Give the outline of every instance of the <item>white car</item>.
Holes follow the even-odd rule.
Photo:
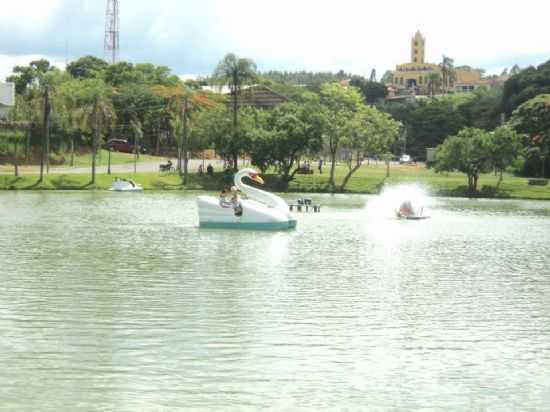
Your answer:
[[[404,154],[400,157],[399,162],[401,164],[408,164],[413,162],[413,161],[410,155],[406,154]]]

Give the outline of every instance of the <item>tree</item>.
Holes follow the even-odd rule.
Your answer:
[[[427,148],[435,147],[443,142],[447,137],[455,134],[467,124],[456,106],[453,102],[445,98],[435,98],[434,100],[426,102],[421,102],[408,114],[408,118],[404,120],[398,117],[406,126],[408,139],[407,146],[409,153],[416,158],[424,158]]]
[[[72,62],[67,65],[66,70],[73,78],[80,79],[103,78],[105,70],[108,66],[107,62],[103,60],[93,56],[86,56],[80,58],[77,60]]]
[[[83,110],[83,117],[86,128],[92,132],[92,155],[91,178],[91,184],[95,184],[96,170],[96,160],[98,145],[103,134],[108,126],[112,126],[116,119],[116,113],[111,98],[113,92],[111,87],[102,80],[97,79],[82,80],[83,87],[81,91],[81,103]]]
[[[426,82],[428,86],[429,95],[433,98],[434,94],[436,94],[441,88],[442,81],[440,73],[434,72],[429,74],[426,78]]]
[[[349,131],[348,126],[358,111],[364,108],[364,102],[362,97],[356,88],[345,88],[337,83],[330,83],[321,86],[321,101],[327,110],[328,124],[326,128],[325,135],[331,159],[331,165],[329,182],[332,192],[336,192],[335,175],[335,170],[337,153]]]
[[[510,73],[511,75],[515,75],[520,73],[522,69],[519,67],[520,66],[516,64],[511,68]]]
[[[7,77],[7,81],[15,83],[16,91],[17,94],[23,94],[29,87],[38,82],[47,73],[56,70],[55,66],[51,66],[49,61],[45,59],[41,59],[39,60],[35,60],[30,62],[29,66],[17,66],[13,68],[13,75]]]
[[[380,83],[384,84],[388,84],[393,82],[393,72],[389,70],[387,70],[382,77],[380,81]]]
[[[377,82],[376,73],[376,69],[373,68],[371,72],[371,74],[369,78],[369,82],[375,83]]]
[[[232,126],[232,133],[235,140],[239,140],[238,133],[238,100],[243,86],[256,79],[256,65],[252,60],[238,57],[234,53],[229,53],[224,58],[217,66],[212,76],[215,83],[221,86],[226,85],[229,87],[231,96],[233,120]],[[238,169],[238,160],[239,152],[237,149],[239,145],[234,144],[234,150],[231,154],[234,169]]]
[[[400,128],[400,124],[393,119],[389,114],[381,112],[372,107],[363,107],[355,113],[348,125],[348,130],[342,144],[350,150],[350,154],[346,162],[348,167],[348,171],[339,190],[344,191],[347,184],[354,173],[362,166],[364,158],[368,156],[380,155],[386,153],[394,142],[399,134]]]
[[[323,143],[323,133],[327,125],[327,117],[324,108],[317,102],[299,104],[291,102],[280,105],[271,112],[258,112],[255,117],[253,126],[253,143],[250,150],[252,163],[264,170],[271,166],[276,167],[281,177],[282,189],[286,190],[290,181],[292,181],[299,168],[299,163],[302,156],[317,153],[321,150]]]
[[[444,92],[447,93],[453,86],[456,79],[456,72],[454,68],[454,61],[451,57],[443,56],[442,59],[442,63],[440,63],[441,76]]]
[[[508,125],[499,127],[490,133],[490,139],[489,139],[491,159],[496,171],[500,172],[497,188],[503,180],[503,172],[507,167],[511,166],[518,156],[521,149],[521,137],[513,128]]]
[[[504,83],[502,101],[502,111],[509,115],[522,104],[535,97],[541,94],[550,94],[550,59],[537,67],[531,67],[521,70],[515,66],[509,73],[513,75]]]
[[[550,158],[550,94],[543,94],[529,100],[521,105],[514,111],[510,122],[518,132],[527,134],[527,139],[526,144],[527,148],[537,148],[541,158],[541,167],[542,177],[546,176],[547,172],[546,164]]]
[[[480,129],[472,128],[463,128],[457,135],[447,138],[444,143],[438,146],[435,157],[435,170],[438,172],[457,170],[467,175],[468,181],[468,193],[473,196],[477,191],[478,180],[480,174],[491,170],[492,165],[490,137],[488,133]]]
[[[502,89],[498,88],[487,88],[483,87],[475,90],[470,94],[470,99],[458,105],[458,110],[463,117],[467,126],[479,128],[488,131],[493,130],[502,123],[502,115],[500,110],[502,97]]]
[[[350,81],[350,86],[356,87],[360,90],[368,104],[374,104],[387,97],[388,91],[385,84],[376,82],[371,80],[367,81],[362,77],[358,76],[353,76]]]

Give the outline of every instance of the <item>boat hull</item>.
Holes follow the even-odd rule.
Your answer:
[[[119,180],[114,182],[113,182],[112,186],[110,190],[112,191],[123,192],[139,192],[143,191],[143,188],[139,185],[130,183],[129,181],[125,181]]]
[[[296,220],[293,224],[291,221],[285,222],[216,222],[200,222],[200,227],[210,229],[224,229],[247,230],[263,230],[272,231],[285,230],[292,229],[296,227]]]
[[[218,200],[212,197],[206,196],[201,196],[197,199],[197,203],[199,214],[199,224],[201,228],[228,229],[255,230],[286,230],[296,228],[297,222],[287,211],[283,211],[278,208],[270,208],[259,202],[252,200],[244,200],[241,202],[242,208],[242,214],[237,215],[232,207],[221,207]]]

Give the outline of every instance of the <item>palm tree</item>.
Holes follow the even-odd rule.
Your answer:
[[[256,65],[251,59],[241,58],[232,53],[228,53],[224,58],[217,66],[212,76],[215,83],[221,86],[226,85],[229,87],[232,101],[233,123],[233,138],[237,141],[238,125],[238,101],[243,85],[253,82],[256,78]],[[232,155],[234,168],[237,169],[239,151],[235,151]]]
[[[442,63],[440,63],[442,81],[445,93],[448,93],[449,89],[453,85],[456,78],[456,73],[454,67],[454,59],[443,55],[442,59]]]
[[[116,119],[116,113],[111,98],[112,88],[102,80],[98,79],[90,79],[82,81],[83,87],[82,96],[83,113],[84,119],[88,129],[92,131],[92,168],[91,173],[92,175],[91,184],[95,184],[97,147],[102,134],[106,126],[113,125]]]
[[[181,84],[176,86],[163,86],[159,85],[153,87],[153,93],[158,96],[164,98],[166,102],[165,112],[168,116],[168,126],[177,142],[178,150],[178,155],[177,170],[183,177],[184,184],[186,184],[188,179],[188,153],[189,149],[188,140],[188,124],[193,110],[202,107],[211,107],[217,103],[213,101],[201,91],[195,91],[186,86]]]
[[[435,91],[440,89],[441,85],[441,76],[438,72],[434,72],[429,74],[426,78],[426,83],[427,83],[430,96],[433,97]]]

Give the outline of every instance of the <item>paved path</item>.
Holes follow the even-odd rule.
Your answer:
[[[84,174],[92,172],[90,167],[64,167],[52,166],[49,172],[51,174]],[[137,172],[159,172],[159,168],[160,162],[143,162],[137,164]],[[111,165],[111,174],[122,173],[130,173],[134,172],[134,163],[122,164]],[[35,175],[39,174],[40,170],[39,166],[20,166],[19,169],[20,174],[24,174]],[[196,172],[203,161],[200,159],[190,159],[188,168],[190,172]],[[210,163],[216,171],[220,171],[223,167],[223,161],[218,160],[204,161],[204,169]],[[13,174],[14,169],[12,165],[0,165],[0,174]],[[102,165],[96,167],[96,173],[101,174],[107,173],[107,165]],[[174,166],[177,164],[177,159],[171,159]],[[166,161],[161,162],[166,164]]]

